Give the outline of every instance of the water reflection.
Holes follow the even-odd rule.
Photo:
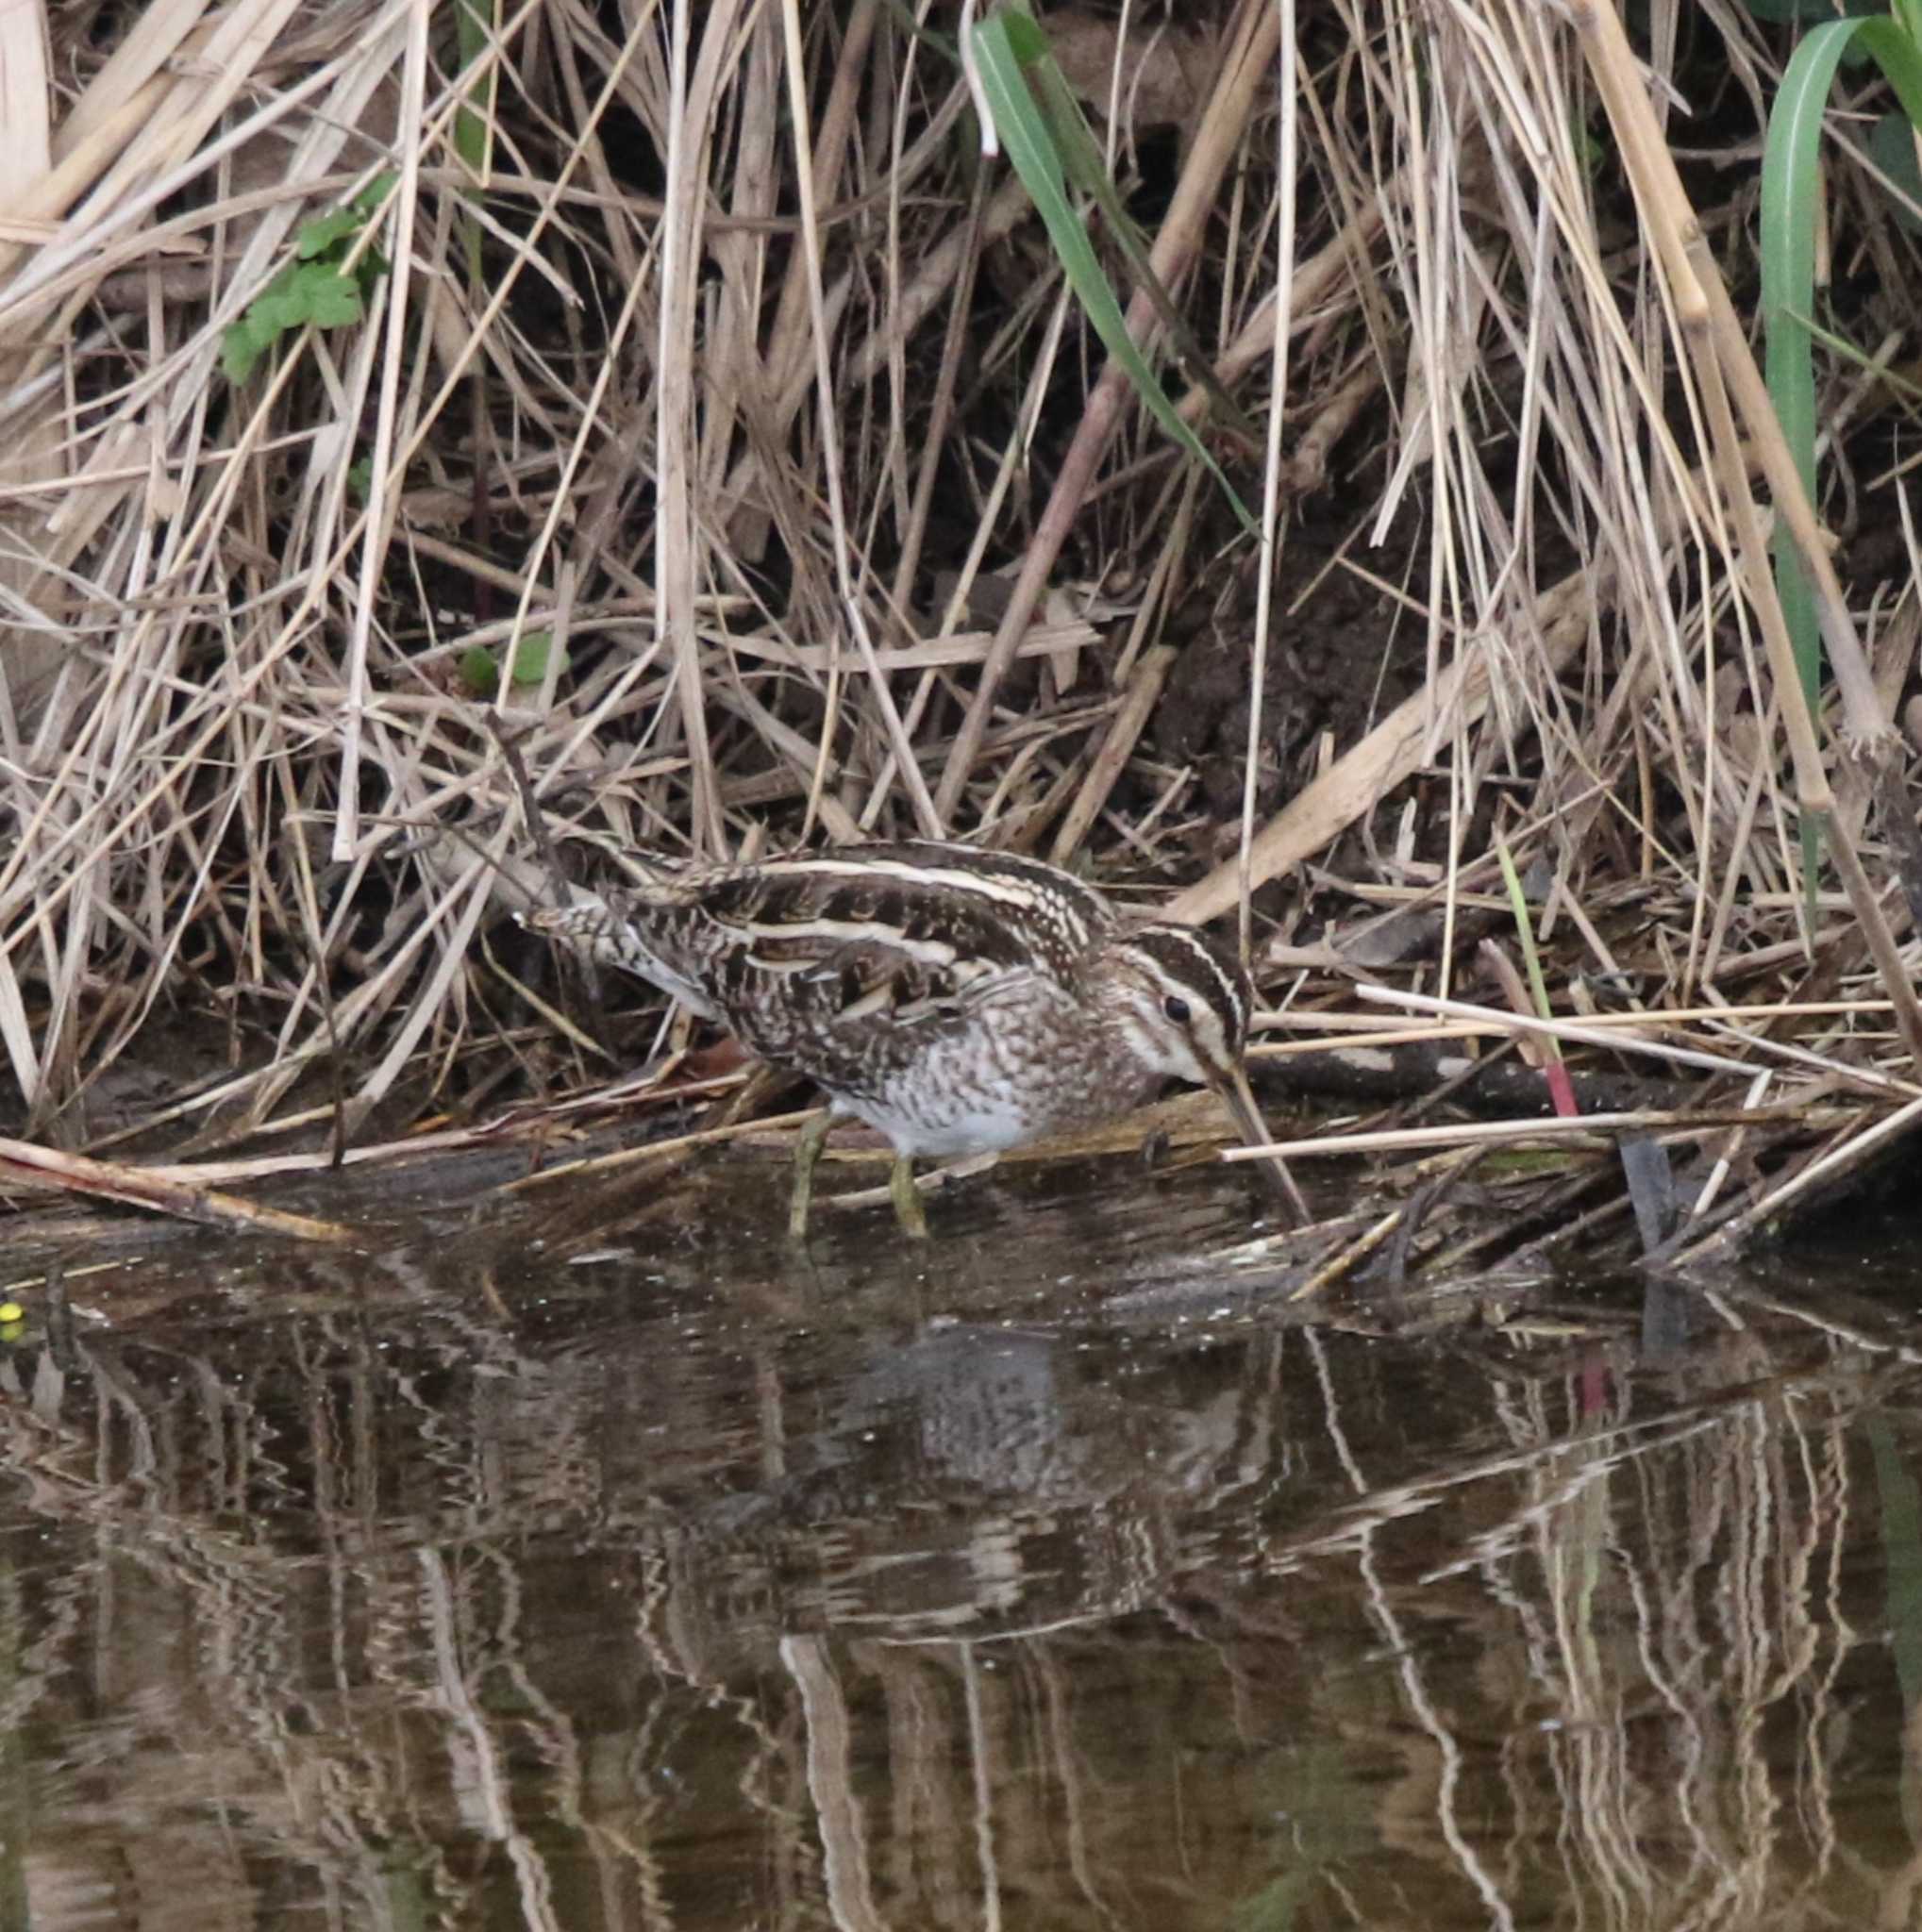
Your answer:
[[[1542,1290],[1479,1324],[1381,1313],[1362,1291],[1311,1327],[1279,1299],[1153,1257],[1226,1251],[1245,1231],[1246,1195],[1187,1176],[1141,1204],[990,1192],[928,1257],[858,1228],[806,1267],[738,1232],[722,1274],[708,1232],[532,1247],[511,1229],[449,1233],[377,1258],[262,1257],[238,1274],[230,1245],[75,1282],[82,1317],[64,1369],[36,1341],[7,1357],[0,1594],[7,1641],[0,1782],[0,1917],[41,1926],[781,1926],[1756,1925],[1914,1916],[1922,1856],[1913,1722],[1922,1674],[1922,1499],[1916,1488],[1917,1374],[1897,1307],[1779,1270],[1713,1292]]]

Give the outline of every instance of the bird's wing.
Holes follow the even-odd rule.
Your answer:
[[[773,1005],[814,1026],[887,1016],[899,1023],[961,1012],[1034,976],[1031,964],[956,943],[950,936],[925,937],[896,928],[865,926],[853,919],[785,922],[777,928],[759,922],[718,961],[719,1004],[733,1016]]]
[[[895,846],[865,848],[858,865],[813,858],[772,860],[703,878],[697,887],[701,908],[725,942],[724,1004],[739,1009],[777,981],[819,1021],[887,1013],[899,1020],[962,1009],[1039,977],[1066,985],[1107,908],[1095,894],[1061,891],[1057,874],[1030,872],[1028,862],[905,841]]]

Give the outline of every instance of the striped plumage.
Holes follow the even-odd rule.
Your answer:
[[[597,959],[636,973],[707,1018],[725,1023],[759,1058],[814,1079],[830,1096],[833,1114],[859,1116],[889,1138],[900,1158],[996,1150],[1112,1118],[1149,1098],[1170,1077],[1209,1084],[1225,1095],[1248,1136],[1263,1136],[1241,1067],[1251,993],[1240,967],[1190,927],[1127,922],[1099,892],[1050,864],[951,843],[909,841],[726,865],[681,868],[567,908],[532,914],[530,927],[584,944]],[[899,1171],[895,1200],[908,1211]]]

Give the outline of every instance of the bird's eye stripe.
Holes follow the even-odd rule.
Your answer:
[[[1202,935],[1191,928],[1168,924],[1145,926],[1130,936],[1128,945],[1171,993],[1190,999],[1204,998],[1214,1010],[1227,1035],[1237,1046],[1245,1036],[1251,1002],[1239,971]]]

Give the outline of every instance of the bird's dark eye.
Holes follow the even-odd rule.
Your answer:
[[[1168,1020],[1176,1024],[1184,1025],[1191,1020],[1192,1012],[1189,1003],[1178,996],[1170,995],[1163,1001],[1163,1011]]]

